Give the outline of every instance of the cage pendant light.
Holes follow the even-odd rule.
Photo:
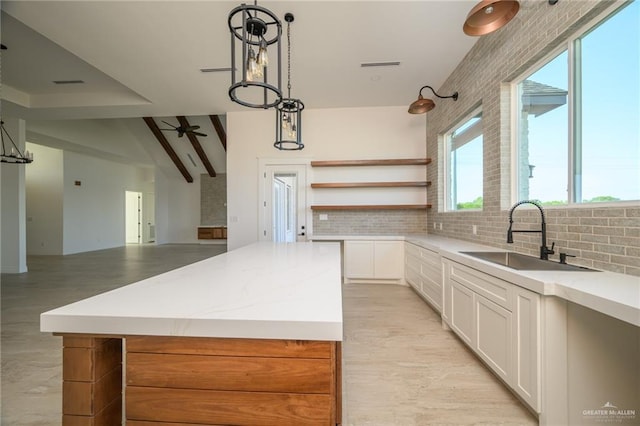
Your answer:
[[[279,104],[282,100],[281,79],[281,47],[282,25],[279,19],[268,9],[258,6],[256,0],[253,5],[242,4],[231,11],[228,18],[228,24],[231,35],[231,85],[229,89],[229,96],[232,101],[247,107],[268,109]]]
[[[291,95],[291,47],[290,24],[294,19],[293,14],[287,13],[284,18],[287,23],[287,86],[287,97],[282,99],[282,102],[276,106],[276,140],[273,146],[280,150],[301,150],[305,147],[301,140],[302,124],[302,112],[304,105],[301,100],[292,98]]]

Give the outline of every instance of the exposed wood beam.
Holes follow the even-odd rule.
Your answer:
[[[143,119],[147,125],[158,141],[162,146],[183,176],[187,182],[191,183],[193,182],[193,178],[188,171],[161,131],[152,117],[143,117]]]
[[[186,132],[186,134],[193,147],[204,166],[208,173],[210,177],[216,177],[216,173],[207,156],[198,140],[197,136],[191,132]],[[183,129],[187,129],[190,125],[188,121],[185,116],[176,116],[176,118]]]
[[[226,133],[218,115],[209,115],[209,117],[214,127],[222,145],[223,145],[225,152],[227,149]]]

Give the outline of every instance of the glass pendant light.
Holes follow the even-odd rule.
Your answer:
[[[247,107],[268,109],[277,105],[282,101],[281,79],[281,47],[282,25],[277,16],[267,9],[259,6],[256,0],[253,5],[242,4],[231,11],[228,18],[228,24],[231,35],[231,85],[229,89],[229,96],[232,101]],[[275,59],[270,67],[269,52],[271,48],[271,53],[275,53]]]
[[[302,111],[305,105],[298,99],[291,98],[291,49],[290,24],[294,19],[293,14],[287,13],[284,18],[287,23],[288,57],[287,84],[287,98],[283,98],[281,103],[276,106],[276,140],[273,146],[280,150],[301,150],[305,147],[301,140],[302,116]]]
[[[268,57],[267,44],[263,37],[261,38],[259,47],[259,51],[257,57],[257,61],[258,65],[264,68],[268,66]]]

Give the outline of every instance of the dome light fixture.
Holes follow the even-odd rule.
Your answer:
[[[420,90],[418,99],[412,103],[409,107],[408,112],[411,114],[422,114],[430,111],[435,108],[435,104],[433,100],[423,98],[422,94],[422,90],[426,88],[430,89],[433,93],[437,97],[442,99],[451,98],[456,102],[458,98],[458,91],[454,92],[451,96],[441,96],[436,93],[434,89],[430,86],[423,86]]]
[[[520,6],[518,0],[483,0],[472,8],[467,17],[463,26],[464,33],[470,36],[482,36],[498,30],[509,22],[518,13]]]
[[[301,150],[305,147],[301,140],[302,122],[302,112],[304,105],[300,99],[291,98],[291,48],[290,23],[294,21],[294,17],[292,13],[287,13],[284,18],[287,23],[287,41],[288,55],[287,59],[288,63],[287,76],[287,97],[282,99],[282,102],[276,106],[276,140],[273,146],[280,150]]]
[[[257,0],[252,5],[242,4],[231,11],[228,18],[228,24],[231,35],[231,85],[229,89],[229,96],[232,101],[247,107],[268,109],[279,104],[282,98],[281,81],[281,45],[282,25],[277,16],[267,9],[257,5]],[[236,40],[240,40],[240,47],[236,48]],[[268,58],[275,53],[276,58]]]

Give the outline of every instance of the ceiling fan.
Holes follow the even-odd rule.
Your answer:
[[[192,134],[197,136],[206,137],[207,135],[203,133],[197,131],[201,126],[196,125],[184,127],[182,126],[175,126],[163,120],[161,121],[172,128],[170,129],[159,129],[165,131],[175,131],[178,133],[178,137],[182,137],[186,133]]]

